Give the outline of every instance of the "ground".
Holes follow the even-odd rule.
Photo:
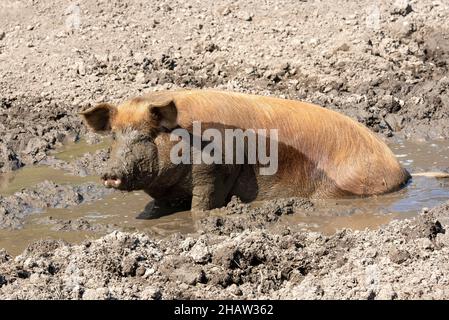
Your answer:
[[[84,1],[78,4],[60,0],[2,0],[0,7],[0,172],[9,172],[24,166],[47,164],[80,175],[96,172],[107,157],[104,151],[85,155],[74,163],[66,163],[53,158],[48,152],[63,143],[85,137],[94,140],[82,125],[76,112],[98,102],[116,102],[148,91],[178,88],[216,88],[310,101],[346,114],[366,125],[386,140],[405,139],[420,140],[449,138],[449,19],[449,4],[445,1],[368,0],[339,2],[282,0],[276,1],[146,1],[142,0]],[[197,233],[190,235],[173,235],[165,239],[154,239],[151,235],[114,232],[102,238],[76,245],[55,241],[36,242],[15,259],[0,251],[0,298],[141,298],[145,299],[192,298],[361,298],[448,298],[448,242],[449,203],[421,213],[414,219],[394,221],[378,230],[355,231],[345,230],[330,236],[300,230],[276,228],[278,216],[306,210],[313,204],[296,199],[267,203],[260,209],[249,208],[235,200],[224,210],[230,214],[222,218],[212,217],[199,219]],[[104,196],[106,191],[92,183],[67,187],[49,182],[8,197],[0,196],[0,229],[20,227],[24,217],[47,207],[72,206]]]

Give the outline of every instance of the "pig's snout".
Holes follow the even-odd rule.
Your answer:
[[[106,179],[108,180],[103,180],[104,185],[109,188],[118,188],[121,184],[121,179]]]
[[[102,180],[105,187],[110,188],[119,188],[122,184],[122,179],[118,178],[117,176],[113,176],[106,174],[105,173],[102,177]]]

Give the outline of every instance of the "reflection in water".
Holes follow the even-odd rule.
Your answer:
[[[116,229],[147,232],[162,237],[175,232],[190,233],[195,231],[195,221],[201,217],[188,211],[181,211],[167,215],[173,208],[155,207],[152,199],[143,192],[126,193],[116,192],[102,200],[64,209],[49,209],[43,214],[31,216],[23,229],[10,231],[0,230],[0,248],[5,248],[12,254],[19,254],[31,241],[45,238],[62,239],[76,244],[88,238],[98,238],[103,233],[90,231],[54,231],[54,224],[42,223],[45,219],[55,221],[65,221],[83,219],[92,224],[108,225]],[[298,214],[286,216],[281,219],[281,224],[330,234],[339,229],[346,228],[357,230],[368,228],[376,228],[396,218],[410,217],[425,207],[431,208],[449,199],[449,179],[436,179],[416,176],[407,187],[397,192],[381,196],[359,199],[317,200],[314,212],[309,216]],[[412,172],[425,171],[435,171],[449,166],[449,142],[439,142],[427,143],[402,143],[391,145],[393,151],[404,166]],[[79,184],[88,181],[98,182],[98,177],[77,177],[49,167],[26,167],[13,173],[0,174],[0,195],[6,196],[27,187],[31,187],[45,180],[51,180],[57,183]],[[92,146],[85,144],[66,146],[62,154],[57,154],[59,158],[70,159],[103,147],[108,143]]]

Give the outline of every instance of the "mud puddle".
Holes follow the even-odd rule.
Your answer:
[[[163,237],[176,232],[189,233],[195,232],[195,224],[191,212],[187,211],[180,212],[154,219],[143,217],[152,203],[152,198],[142,192],[123,193],[117,192],[99,201],[95,201],[64,209],[52,208],[41,214],[31,216],[26,222],[24,228],[17,230],[0,230],[0,248],[4,248],[12,255],[20,254],[31,242],[42,239],[60,239],[72,243],[79,243],[88,239],[95,239],[114,230],[119,230],[131,232],[138,231],[149,233],[157,237]]]
[[[32,187],[40,182],[47,180],[52,181],[58,184],[80,184],[86,182],[97,182],[100,180],[95,176],[78,176],[65,172],[60,169],[50,167],[45,165],[39,166],[28,166],[12,172],[4,173],[0,173],[0,195],[4,196],[12,194],[25,188]],[[67,143],[49,154],[60,160],[70,162],[89,152],[93,153],[98,150],[110,147],[111,141],[108,137],[105,137],[97,143],[93,144],[89,144],[84,138],[75,143]]]
[[[112,141],[109,137],[103,137],[99,142],[94,144],[89,144],[84,138],[75,143],[65,143],[62,147],[57,149],[53,154],[56,159],[67,161],[69,162],[72,161],[88,152],[94,152],[101,149],[108,148]]]
[[[89,176],[83,177],[72,175],[61,170],[52,168],[47,166],[32,166],[28,167],[25,167],[19,170],[12,172],[0,174],[0,195],[4,196],[12,194],[25,188],[31,187],[43,181],[47,180],[52,181],[58,184],[80,184],[86,182],[98,182],[98,177]]]
[[[196,222],[200,217],[188,211],[184,211],[156,218],[147,218],[152,206],[152,199],[143,192],[133,192],[129,193],[115,192],[104,199],[64,209],[48,209],[44,213],[31,216],[21,230],[0,230],[0,248],[4,248],[12,254],[18,254],[32,241],[42,239],[62,239],[72,243],[78,243],[90,238],[96,238],[113,230],[134,231],[143,231],[162,237],[175,232],[190,233],[196,230]],[[339,229],[348,228],[355,230],[372,229],[377,228],[393,219],[399,219],[413,216],[426,207],[431,208],[449,199],[449,179],[438,179],[422,177],[415,177],[407,188],[393,194],[363,199],[352,199],[317,201],[312,215],[287,215],[282,217],[280,224],[301,229],[311,230],[331,234]],[[432,171],[449,166],[449,142],[437,141],[438,142],[415,143],[408,142],[391,144],[390,146],[399,159],[411,172]],[[68,174],[63,171],[46,167],[28,167],[10,174],[0,176],[0,195],[6,195],[45,180],[51,180],[57,183],[77,184],[88,181],[99,181],[98,177],[79,177]],[[82,141],[78,144],[66,146],[54,156],[70,161],[84,154],[107,146],[107,141],[92,146]]]

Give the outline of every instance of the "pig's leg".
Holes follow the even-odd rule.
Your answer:
[[[156,189],[148,190],[144,190],[147,194],[153,198],[154,207],[159,208],[180,208],[187,209],[190,204],[191,199],[189,190],[185,190],[182,186],[176,185],[171,187],[165,188],[160,186]]]
[[[242,167],[242,168],[237,178],[235,179],[233,184],[229,193],[229,198],[235,195],[240,198],[243,202],[249,202],[255,200],[260,192],[259,188],[260,188],[257,177],[256,170],[253,165],[246,165]],[[265,188],[261,188],[270,190],[270,184],[265,184]]]
[[[224,165],[209,165],[201,164],[192,166],[192,210],[208,210],[219,207],[224,205],[229,192],[239,172],[239,167],[231,167]]]

